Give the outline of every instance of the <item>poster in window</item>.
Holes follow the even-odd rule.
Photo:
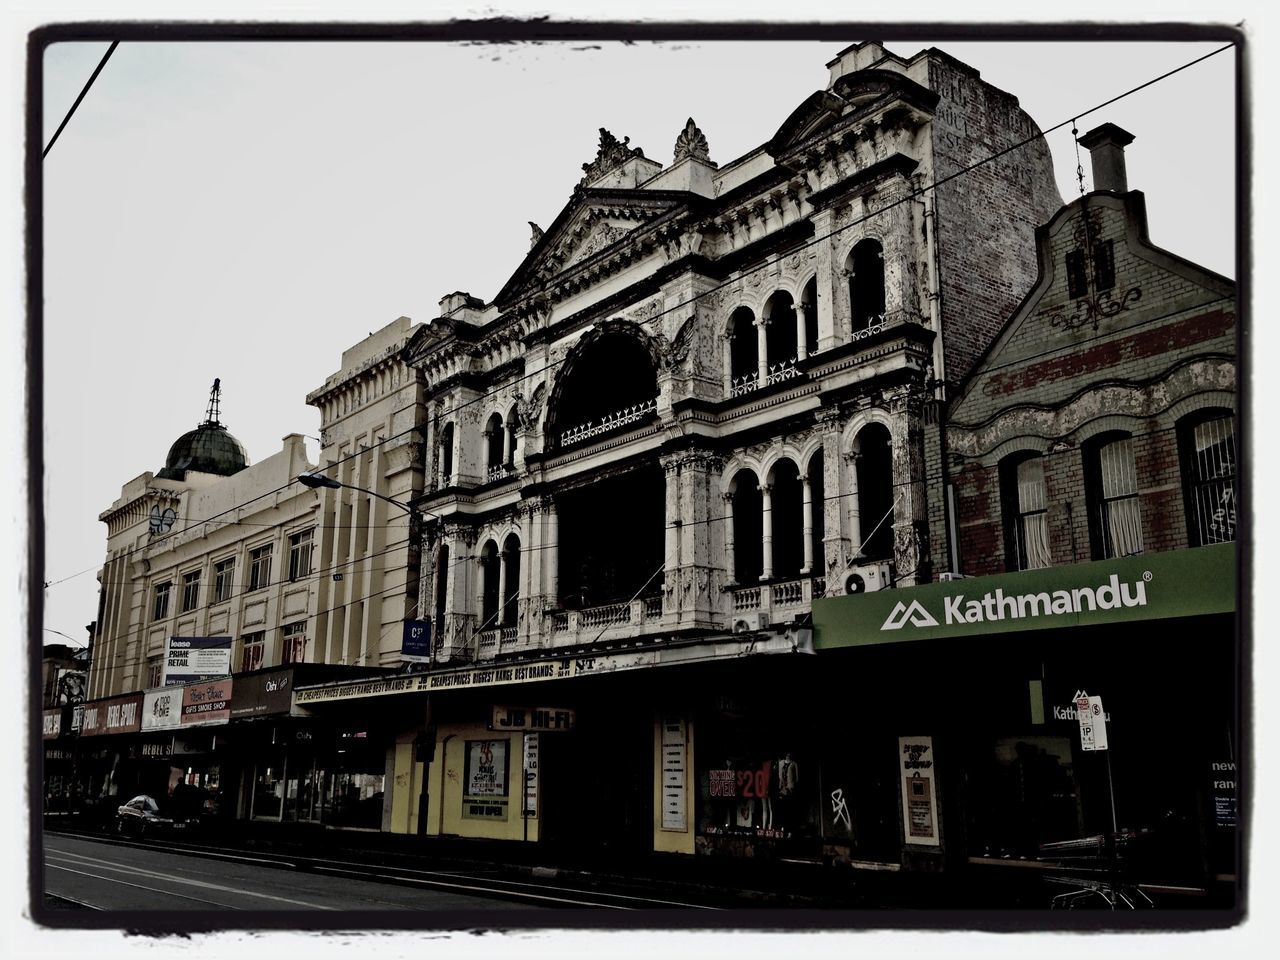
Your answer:
[[[903,737],[898,740],[901,778],[904,842],[909,845],[941,846],[937,813],[936,772],[931,737]]]
[[[687,765],[686,756],[686,725],[682,718],[668,717],[661,720],[661,748],[662,778],[661,782],[662,830],[682,832],[687,829],[686,808]]]
[[[464,787],[462,817],[470,819],[484,819],[505,820],[507,816],[507,806],[508,740],[467,741],[466,768]]]

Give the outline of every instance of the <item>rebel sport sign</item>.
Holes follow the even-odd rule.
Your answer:
[[[819,600],[813,602],[814,649],[958,636],[977,635],[1231,612],[1235,610],[1236,580],[1235,544],[1221,544],[1200,548],[993,576]]]

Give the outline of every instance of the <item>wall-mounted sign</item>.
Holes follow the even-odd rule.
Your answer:
[[[1233,827],[1237,825],[1236,764],[1232,761],[1225,760],[1211,762],[1211,793],[1213,805],[1213,820],[1216,826]]]
[[[539,733],[526,733],[523,738],[523,755],[522,762],[524,783],[523,790],[522,815],[526,817],[538,817],[539,781]]]
[[[660,791],[662,815],[661,830],[685,832],[687,828],[687,736],[685,719],[677,717],[666,717],[661,720],[661,762],[662,770]]]
[[[1108,749],[1105,714],[1102,707],[1101,698],[1097,696],[1089,696],[1081,693],[1075,701],[1080,733],[1082,749],[1086,751],[1099,751]]]
[[[431,622],[423,620],[406,620],[403,625],[401,660],[407,662],[431,662]]]
[[[87,672],[80,670],[65,668],[61,668],[57,671],[56,688],[56,703],[60,705],[66,705],[83,703],[86,699],[87,681]]]
[[[85,703],[81,723],[80,736],[88,736],[138,732],[141,728],[141,711],[143,695],[140,693],[127,696]]]
[[[226,723],[230,717],[230,703],[233,691],[233,683],[230,677],[218,680],[188,685],[183,688],[183,695],[181,725],[197,724]]]
[[[72,732],[77,733],[81,732],[83,722],[84,708],[84,704],[78,704],[72,707],[71,716],[71,728]]]
[[[1235,612],[1235,544],[1218,545],[1037,570],[818,600],[813,603],[815,649],[963,636],[984,637],[1002,633]]]
[[[236,718],[290,714],[294,681],[293,667],[280,670],[236,677],[230,705],[230,718]]]
[[[168,637],[162,668],[162,686],[179,685],[191,682],[199,682],[227,676],[231,673],[232,637]]]
[[[144,693],[141,729],[145,731],[168,729],[178,727],[181,722],[184,688],[180,687],[161,688]]]
[[[573,729],[576,717],[575,711],[566,708],[498,706],[494,705],[492,716],[492,729],[499,730],[559,731],[565,731]]]
[[[43,739],[54,739],[60,736],[62,728],[62,708],[42,711],[42,719]]]
[[[462,817],[466,818],[483,819],[506,819],[508,802],[508,741],[504,739],[466,742],[466,770],[465,774]]]
[[[937,780],[931,737],[899,737],[899,750],[904,828],[904,842],[909,845],[940,846],[937,795]]]

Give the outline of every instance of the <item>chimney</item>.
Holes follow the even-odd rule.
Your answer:
[[[1082,135],[1078,142],[1090,151],[1094,190],[1123,193],[1128,191],[1123,148],[1134,140],[1133,135],[1112,123],[1106,123]]]

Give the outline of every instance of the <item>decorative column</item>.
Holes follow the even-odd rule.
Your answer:
[[[800,572],[804,576],[812,576],[813,568],[813,509],[811,484],[810,477],[804,473],[800,478],[802,486],[803,508],[803,566]]]
[[[731,332],[724,335],[722,352],[723,358],[724,397],[728,398],[732,396],[733,371],[732,366],[732,347],[733,335]]]
[[[542,539],[542,557],[548,606],[559,607],[558,562],[559,538],[558,531],[558,517],[554,498],[548,494],[542,500],[544,535]]]
[[[762,388],[768,383],[767,320],[759,319],[754,322],[757,329],[758,371],[758,380],[757,387]]]
[[[862,553],[862,537],[860,516],[859,492],[857,466],[861,454],[854,452],[844,456],[847,464],[849,484],[849,497],[848,514],[851,552],[856,557],[860,557]]]
[[[506,617],[505,603],[506,597],[507,562],[507,552],[505,547],[500,547],[496,557],[498,568],[498,595],[495,619],[489,628],[500,628],[505,621]]]
[[[722,497],[723,507],[724,541],[727,570],[727,585],[736,585],[736,566],[733,499],[732,493],[723,493]]]
[[[771,579],[773,574],[771,484],[761,484],[760,488],[762,503],[762,572],[760,579],[764,581]]]
[[[797,358],[798,362],[806,359],[808,355],[806,337],[805,309],[802,302],[793,305],[793,312],[796,326]]]
[[[834,306],[839,277],[839,265],[833,261],[833,240],[829,239],[817,244],[816,280],[818,341],[818,350],[828,350],[839,343]],[[832,210],[828,209],[814,213],[812,219],[816,236],[828,236],[834,226]]]

